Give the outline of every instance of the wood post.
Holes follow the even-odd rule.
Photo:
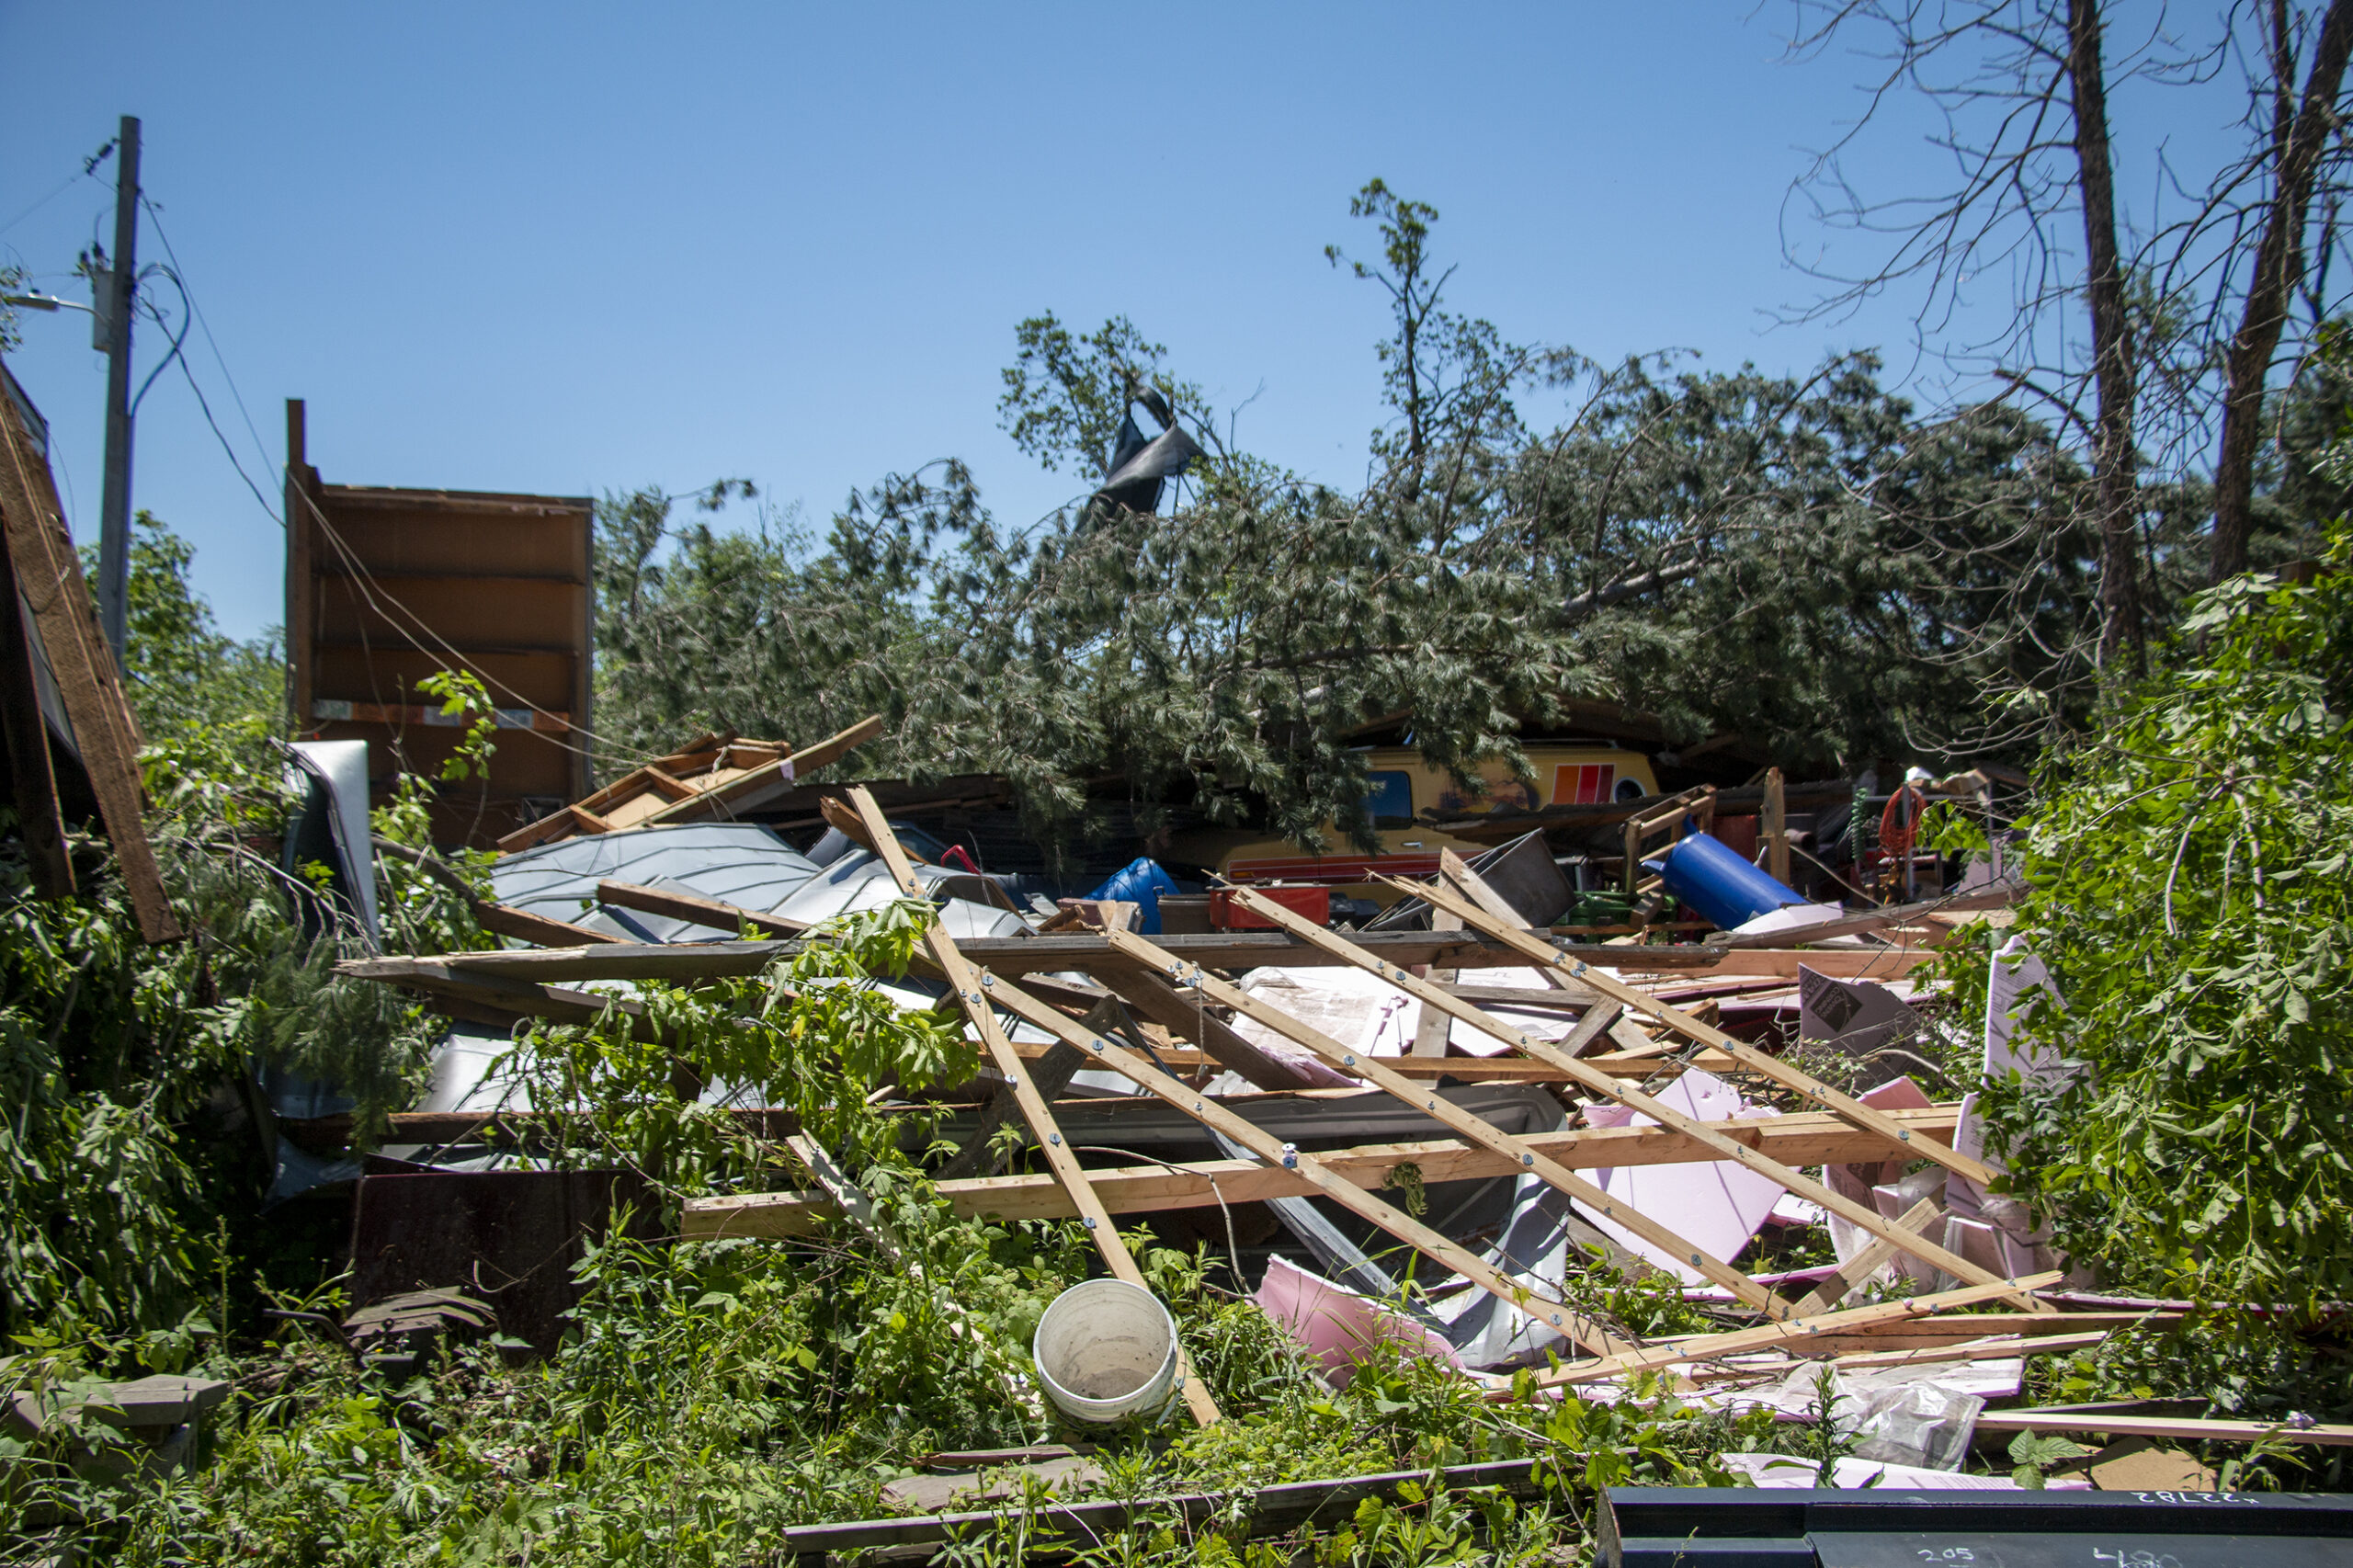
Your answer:
[[[1113,1276],[1141,1289],[1150,1289],[1116,1230],[1111,1215],[1090,1187],[1084,1170],[1062,1135],[1047,1101],[1040,1095],[1024,1062],[1000,1027],[984,992],[983,978],[964,958],[943,926],[935,921],[926,934],[926,944],[975,1028],[993,1064],[1011,1086],[1042,1155],[1078,1209],[1082,1222]],[[847,795],[898,889],[908,898],[923,899],[923,888],[874,799],[863,787],[851,787]],[[1211,1393],[1187,1362],[1182,1369],[1183,1394],[1197,1423],[1207,1427],[1221,1416]],[[1040,1003],[1040,1006],[1059,1020],[1063,1016]]]

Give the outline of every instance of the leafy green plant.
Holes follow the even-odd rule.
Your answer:
[[[450,783],[489,778],[489,761],[496,749],[497,713],[483,681],[472,671],[440,670],[419,679],[417,689],[439,701],[442,717],[462,719],[465,733],[449,757],[440,766],[439,778]]]
[[[2353,847],[2353,536],[2336,530],[2324,570],[2307,585],[2261,575],[2226,582],[2199,601],[2170,669],[2120,699],[2096,734],[2052,767],[2043,801],[2027,821],[2019,931],[2049,963],[2064,1007],[2038,999],[2023,1031],[2081,1066],[2076,1077],[2052,1085],[2014,1077],[1986,1086],[1987,1124],[2020,1192],[2049,1210],[2062,1248],[2114,1279],[2168,1294],[2310,1306],[2353,1294],[2353,1163],[2340,1132],[2353,1111],[2353,994],[2347,970],[2353,883],[2345,874]]]

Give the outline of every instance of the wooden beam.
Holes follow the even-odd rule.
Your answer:
[[[185,934],[171,908],[143,824],[140,734],[95,611],[47,465],[35,448],[14,396],[0,395],[0,518],[15,573],[74,732],[74,745],[87,775],[142,938],[151,944],[178,940]]]
[[[1797,1304],[1800,1316],[1835,1309],[1895,1256],[1898,1250],[1893,1242],[1877,1237],[1823,1280]],[[1908,1232],[1924,1234],[1933,1221],[1943,1216],[1935,1198],[1924,1198],[1896,1220],[1896,1225]]]
[[[1768,768],[1763,785],[1763,795],[1759,813],[1759,829],[1766,841],[1768,874],[1787,887],[1790,882],[1790,848],[1787,835],[1786,786],[1782,770],[1777,766]]]
[[[673,803],[647,816],[639,825],[650,826],[704,820],[725,820],[759,807],[791,790],[798,776],[825,767],[883,733],[883,717],[875,713],[771,767],[757,767],[741,778]]]
[[[1747,1304],[1774,1317],[1788,1316],[1790,1305],[1769,1290],[1663,1223],[1574,1174],[1531,1143],[1392,1071],[1381,1058],[1360,1054],[1248,994],[1196,968],[1180,976],[1180,983],[1271,1028],[1341,1071],[1353,1074],[1404,1105],[1419,1108],[1464,1139],[1502,1156],[1603,1218],[1609,1219],[1677,1258],[1688,1257],[1692,1267]],[[1113,931],[1109,938],[1123,951],[1162,970],[1177,970],[1181,965],[1141,936]]]
[[[1949,1345],[1907,1349],[1856,1352],[1840,1355],[1835,1358],[1839,1366],[1861,1369],[1946,1362],[2067,1354],[2099,1346],[2110,1337],[2109,1330],[1993,1339],[1977,1339]]]
[[[1293,1196],[1311,1196],[1320,1189],[1295,1171],[1254,1160],[1215,1160],[1090,1170],[1088,1182],[1112,1213],[1149,1213]],[[1368,1191],[1381,1190],[1399,1165],[1415,1165],[1427,1184],[1511,1175],[1514,1162],[1492,1151],[1449,1140],[1361,1145],[1317,1154],[1331,1173]],[[1527,1134],[1528,1145],[1573,1170],[1601,1169],[1715,1160],[1719,1152],[1667,1128],[1643,1126]],[[1891,1146],[1818,1112],[1778,1118],[1713,1122],[1709,1126],[1790,1164],[1853,1164],[1891,1158]],[[685,1227],[687,1234],[787,1236],[813,1233],[831,1210],[819,1194],[772,1193],[688,1199]],[[939,1181],[937,1190],[961,1218],[1068,1219],[1077,1212],[1050,1173]],[[1950,1137],[1959,1108],[1950,1105],[1899,1113],[1920,1134]]]
[[[1351,947],[1345,938],[1310,924],[1262,894],[1245,888],[1233,890],[1235,898],[1254,913],[1440,1007],[1474,1028],[1518,1045],[1525,1054],[1563,1066],[1578,1084],[1654,1119],[1713,1142],[1736,1163],[1873,1234],[1892,1239],[1907,1252],[1966,1282],[1995,1285],[1999,1278],[1943,1247],[1903,1231],[1878,1212],[1778,1162],[1706,1131],[1695,1119],[1563,1052],[1559,1048],[1430,987],[1425,983]],[[1812,1098],[1858,1125],[1914,1147],[1915,1143],[1876,1111],[1816,1085]],[[1421,896],[1456,910],[1470,929],[1521,937],[1444,887],[1421,887]],[[1776,1081],[1814,1083],[1798,1071],[1711,1029],[1711,1042],[1747,1064],[1761,1060]],[[1645,1006],[1642,994],[1580,964],[1573,973],[1629,1006]],[[1706,1027],[1654,1000],[1646,1009],[1686,1034]],[[1549,950],[1533,937],[1524,938],[1539,956]],[[2032,1305],[2014,1287],[2006,1292],[2025,1305]]]
[[[2134,1436],[2187,1442],[2275,1440],[2291,1445],[2353,1446],[2353,1425],[2316,1424],[2302,1427],[2282,1423],[2222,1419],[2200,1419],[2033,1410],[1991,1410],[1979,1413],[1973,1430],[1987,1433],[2105,1433],[2112,1437]]]
[[[2015,890],[2006,885],[1867,911],[1813,926],[1743,937],[1729,936],[1702,944],[1706,949],[1728,952],[1780,947],[1792,942],[1812,942],[1911,925],[1931,915],[1991,910],[2008,907],[2014,901]]]
[[[1870,1326],[1913,1321],[2057,1282],[2063,1275],[2052,1272],[1803,1318],[1795,1318],[1745,1330],[1694,1337],[1557,1368],[1533,1375],[1538,1387],[1557,1388],[1676,1365],[1777,1347],[1796,1350],[1818,1344],[1822,1337]],[[2048,1318],[2063,1320],[2069,1314],[2049,1313]]]
[[[597,883],[597,902],[607,905],[641,911],[712,928],[738,932],[747,927],[772,937],[789,938],[807,932],[811,923],[751,911],[724,902],[608,879]]]
[[[776,959],[797,955],[797,942],[784,940],[669,946],[639,943],[589,952],[483,952],[356,960],[342,971],[364,978],[393,978],[404,963],[425,961],[475,967],[541,980],[631,979],[684,980],[757,974]],[[1923,950],[1909,960],[1895,952],[1746,952],[1713,954],[1698,946],[1623,947],[1575,945],[1558,949],[1563,957],[1652,973],[1783,974],[1793,979],[1801,962],[1837,977],[1895,978],[1935,955]],[[1165,935],[1160,945],[1188,963],[1228,972],[1259,967],[1332,967],[1342,961],[1279,930]],[[1006,976],[1126,965],[1097,932],[1082,935],[972,939],[960,945],[973,961]],[[1438,963],[1456,968],[1529,967],[1531,960],[1519,949],[1475,932],[1381,931],[1357,933],[1355,944],[1397,966]],[[1541,932],[1529,935],[1541,945],[1548,939]]]
[[[1863,1127],[1884,1133],[1890,1131],[1882,1113],[1676,1007],[1649,997],[1582,960],[1568,957],[1529,934],[1503,926],[1443,889],[1430,889],[1425,896],[1454,904],[1468,926],[1518,949],[1540,967],[1559,971],[1630,1006],[1644,1011],[1677,1034],[1725,1052],[1742,1064]],[[1982,1186],[1992,1186],[1999,1174],[1979,1161],[1942,1145],[1923,1145],[1913,1152]],[[1922,1252],[1916,1244],[1904,1248],[1965,1280],[1973,1277]],[[1887,1236],[1886,1221],[1874,1212],[1863,1228]],[[1845,1217],[1845,1208],[1859,1208],[1842,1198],[1829,1207]]]
[[[619,944],[627,939],[501,903],[483,902],[473,904],[472,911],[477,924],[486,931],[546,947]]]
[[[1089,1187],[1086,1173],[1062,1136],[1050,1106],[1038,1090],[983,994],[982,974],[964,958],[944,926],[934,920],[926,932],[925,943],[979,1035],[987,1054],[1012,1088],[1043,1158],[1078,1210],[1085,1227],[1113,1277],[1149,1291],[1139,1267],[1118,1234],[1111,1215]],[[853,786],[847,793],[896,886],[911,899],[924,898],[923,888],[870,793]],[[1206,1427],[1219,1421],[1220,1412],[1206,1384],[1187,1364],[1180,1372],[1183,1396],[1197,1423]],[[1036,1006],[1059,1021],[1063,1016],[1040,1002]]]
[[[11,793],[35,891],[41,898],[66,898],[75,892],[75,880],[56,790],[48,728],[43,714],[30,629],[6,532],[0,530],[0,744],[8,759]]]
[[[396,984],[423,993],[430,1006],[451,1016],[504,1026],[524,1017],[536,1017],[570,1024],[593,1024],[609,1006],[631,1017],[631,1037],[653,1044],[665,1041],[647,1018],[643,1005],[631,998],[616,997],[493,975],[471,974],[426,965],[408,972]]]
[[[1613,1353],[1625,1343],[1567,1302],[1508,1278],[1474,1254],[1333,1172],[1320,1155],[1278,1141],[1217,1099],[1202,1096],[1154,1067],[1143,1057],[1094,1033],[1012,984],[983,974],[983,983],[998,1004],[1029,1021],[1088,1051],[1093,1061],[1111,1069],[1273,1165],[1300,1173],[1315,1190],[1486,1290],[1516,1309],[1542,1315],[1578,1343]]]
[[[1131,967],[1123,970],[1105,968],[1100,978],[1147,1019],[1194,1043],[1217,1065],[1236,1073],[1256,1087],[1270,1091],[1300,1090],[1317,1086],[1313,1078],[1267,1053],[1222,1019],[1205,1011],[1195,995],[1190,1001],[1176,992],[1162,975]]]

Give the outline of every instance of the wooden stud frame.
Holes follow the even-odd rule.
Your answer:
[[[1678,1256],[1688,1256],[1693,1268],[1775,1319],[1791,1314],[1791,1305],[1732,1266],[1563,1166],[1522,1139],[1444,1098],[1433,1086],[1418,1086],[1370,1055],[1358,1055],[1319,1031],[1195,966],[1187,966],[1140,936],[1116,931],[1108,934],[1115,948],[1159,969],[1177,986],[1240,1012],[1304,1048],[1340,1071],[1359,1076],[1403,1104],[1424,1112],[1468,1142],[1501,1154],[1599,1215],[1609,1219]]]
[[[1466,927],[1516,949],[1540,969],[1563,973],[1603,994],[1653,1017],[1677,1034],[1724,1052],[1750,1070],[1800,1094],[1858,1126],[1911,1145],[1913,1142],[1882,1114],[1802,1072],[1671,1006],[1651,997],[1582,960],[1569,959],[1529,932],[1516,929],[1447,889],[1411,884],[1414,892],[1462,916]],[[1924,1141],[1915,1149],[1918,1155],[1980,1185],[1990,1185],[2000,1174],[1981,1162],[1949,1147]]]
[[[1141,1289],[1148,1289],[1139,1268],[1118,1234],[1111,1216],[1089,1185],[1084,1171],[1060,1132],[1050,1106],[1039,1093],[1023,1061],[1006,1036],[984,995],[983,977],[963,957],[944,927],[935,922],[926,935],[927,948],[975,1028],[991,1060],[1012,1088],[1021,1110],[1049,1165],[1070,1196],[1112,1276]],[[861,787],[852,787],[847,794],[899,890],[910,898],[924,898],[923,888],[871,794]],[[1187,1361],[1182,1364],[1182,1393],[1197,1423],[1207,1427],[1221,1419],[1214,1399]]]
[[[1565,1302],[1509,1279],[1473,1254],[1335,1172],[1313,1153],[1282,1142],[1224,1106],[1153,1067],[1143,1057],[1098,1035],[1012,983],[983,971],[982,985],[985,996],[1028,1021],[1087,1051],[1092,1061],[1114,1071],[1273,1165],[1288,1169],[1349,1210],[1467,1278],[1517,1310],[1541,1315],[1581,1345],[1613,1355],[1635,1348]]]
[[[1711,1145],[1734,1162],[1882,1239],[1893,1240],[1906,1252],[1970,1284],[1991,1286],[2031,1307],[2022,1290],[1956,1254],[1905,1231],[1889,1220],[1802,1174],[1708,1129],[1705,1124],[1617,1080],[1597,1067],[1563,1054],[1559,1048],[1431,986],[1407,971],[1354,948],[1351,944],[1248,888],[1235,889],[1235,898],[1255,914],[1495,1037],[1515,1043],[1527,1054],[1552,1062],[1586,1088]],[[1683,1032],[1709,1028],[1605,977],[1580,962],[1570,972],[1608,995],[1688,1026]],[[1512,929],[1445,888],[1415,884],[1415,892],[1439,906],[1451,907],[1470,928],[1508,932]],[[1741,1051],[1769,1063],[1784,1080],[1791,1076],[1813,1086],[1817,1102],[1859,1126],[1866,1126],[1827,1097],[1855,1105],[1791,1068],[1733,1041]],[[1916,1143],[1892,1123],[1870,1129],[1912,1148]],[[1729,1042],[1731,1038],[1711,1028],[1709,1033]]]

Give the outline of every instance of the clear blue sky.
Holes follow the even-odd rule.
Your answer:
[[[1385,326],[1381,296],[1325,264],[1326,242],[1374,249],[1346,201],[1369,176],[1437,206],[1456,303],[1519,339],[1565,343],[1602,358],[1680,344],[1720,367],[1807,368],[1825,352],[1901,338],[1905,313],[1893,303],[1844,324],[1768,329],[1767,312],[1807,293],[1782,261],[1779,226],[1786,185],[1856,108],[1857,62],[1782,62],[1781,12],[1725,5],[1030,6],[83,5],[63,9],[0,0],[0,252],[59,294],[87,299],[72,263],[94,233],[111,241],[111,172],[50,197],[130,112],[144,120],[144,184],[258,431],[257,444],[200,333],[188,352],[225,432],[274,505],[287,396],[308,399],[311,458],[329,482],[576,494],[744,475],[820,524],[853,488],[945,454],[969,459],[999,519],[1017,527],[1082,486],[1030,465],[998,430],[994,408],[1017,320],[1050,307],[1076,327],[1126,312],[1223,407],[1240,403],[1244,444],[1318,479],[1356,483],[1380,408],[1371,347]],[[139,419],[135,497],[198,543],[198,579],[230,631],[248,635],[282,616],[281,534],[231,469],[176,369],[159,380]],[[105,375],[82,316],[27,316],[14,369],[50,418],[76,537],[96,537]],[[1898,134],[1865,169],[1898,180],[1925,150]],[[149,325],[141,371],[163,347]]]

